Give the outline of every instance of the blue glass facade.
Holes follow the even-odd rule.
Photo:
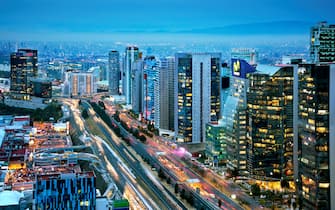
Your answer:
[[[34,185],[34,191],[33,196],[35,209],[40,210],[74,210],[72,209],[81,210],[94,210],[96,206],[96,179],[93,172],[86,172],[88,173],[72,174],[47,174],[37,175],[36,179],[36,183]]]

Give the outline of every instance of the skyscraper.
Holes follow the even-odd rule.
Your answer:
[[[140,55],[138,47],[134,46],[129,46],[126,48],[124,61],[123,65],[124,65],[122,77],[123,83],[123,96],[124,94],[126,98],[126,102],[128,105],[131,104],[132,96],[132,91],[131,93],[132,87],[132,77],[131,79],[132,73],[132,66],[135,61],[140,58]]]
[[[335,203],[335,142],[334,144],[335,136],[335,64],[321,64],[317,65],[313,64],[300,64],[298,70],[295,80],[295,84],[298,90],[296,100],[297,102],[295,114],[295,163],[297,163],[295,169],[295,178],[297,178],[297,184],[299,195],[301,201],[300,206],[303,209],[334,209]]]
[[[149,56],[144,59],[143,76],[143,94],[144,98],[143,111],[143,115],[146,120],[158,122],[159,124],[159,116],[160,115],[156,116],[156,109],[159,109],[159,76],[159,61],[153,56]]]
[[[135,113],[139,113],[138,114],[143,112],[143,106],[144,100],[143,96],[144,92],[143,87],[143,60],[139,59],[133,63],[132,68],[132,85],[133,83],[132,90],[132,109]]]
[[[310,52],[310,54],[312,63],[325,62],[334,62],[335,60],[335,25],[328,25],[327,22],[322,22],[317,25],[311,28]]]
[[[114,50],[113,50],[109,52],[109,72],[108,76],[109,86],[109,93],[112,95],[117,95],[119,94],[119,90],[120,72],[120,56],[118,51]]]
[[[220,116],[220,79],[221,57],[221,53],[177,53],[175,57],[176,64],[175,83],[175,92],[178,98],[175,102],[175,123],[176,141],[188,143],[200,143],[205,141],[206,135],[206,123],[218,121]]]
[[[236,174],[237,172],[242,175],[247,175],[247,141],[246,137],[247,129],[247,91],[249,87],[249,79],[247,78],[247,74],[252,73],[256,71],[256,69],[248,64],[245,60],[239,59],[232,59],[231,66],[231,82],[228,95],[224,104],[222,116],[222,125],[225,135],[223,135],[223,139],[226,143],[227,163],[228,172]]]
[[[11,78],[10,90],[13,98],[18,99],[25,100],[29,100],[32,93],[32,89],[30,79],[36,77],[38,72],[37,50],[25,49],[18,49],[18,51],[11,54],[11,67],[10,80]]]
[[[174,101],[175,97],[174,90],[174,77],[175,61],[174,57],[165,57],[160,60],[161,65],[160,69],[159,78],[159,89],[160,87],[159,94],[160,95],[159,102],[160,109],[159,113],[160,119],[158,127],[162,129],[173,130],[174,128]]]
[[[294,70],[293,66],[270,66],[258,65],[257,72],[249,74],[249,90],[247,94],[248,112],[248,122],[249,128],[247,134],[249,148],[248,149],[248,161],[249,173],[256,179],[266,181],[276,182],[280,188],[280,180],[293,181],[293,74]]]

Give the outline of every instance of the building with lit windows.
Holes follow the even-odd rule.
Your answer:
[[[220,79],[221,57],[221,53],[177,53],[175,56],[176,67],[175,80],[175,92],[177,95],[177,99],[175,102],[175,125],[176,141],[186,143],[200,143],[205,142],[206,134],[206,124],[210,122],[218,122],[220,115]]]
[[[243,175],[248,175],[247,164],[247,141],[246,137],[247,131],[247,92],[249,85],[249,80],[246,75],[255,72],[256,70],[253,66],[249,65],[245,60],[239,59],[232,59],[231,65],[231,69],[230,86],[228,95],[223,106],[222,121],[222,125],[224,129],[225,134],[223,137],[227,145],[226,147],[227,159],[227,171],[231,173]]]
[[[280,181],[287,181],[286,184],[293,180],[293,78],[294,66],[272,66],[258,65],[256,72],[249,74],[249,89],[247,94],[248,114],[248,124],[249,128],[247,133],[248,145],[248,169],[251,177],[255,179],[277,183],[277,187],[280,188]]]
[[[220,165],[225,164],[227,161],[227,146],[224,135],[225,137],[225,130],[223,124],[219,122],[220,123],[208,123],[206,126],[206,155],[210,161],[214,163],[214,166],[218,166],[220,162]]]
[[[140,51],[139,53],[139,48],[135,46],[128,46],[126,49],[123,64],[124,65],[123,70],[122,78],[123,84],[122,83],[123,94],[126,98],[126,102],[129,106],[132,102],[132,78],[132,66],[135,61],[141,58]]]
[[[119,94],[119,90],[120,72],[120,55],[118,51],[114,50],[113,50],[109,52],[109,64],[108,68],[109,70],[108,74],[109,88],[109,93],[112,95],[117,95]]]
[[[160,83],[159,85],[160,89],[159,93],[160,97],[159,105],[160,109],[159,115],[160,117],[159,121],[159,125],[156,126],[160,128],[161,129],[170,130],[174,130],[174,102],[175,98],[174,91],[174,77],[175,61],[174,57],[165,57],[160,60],[161,65],[160,68],[159,78]]]
[[[156,112],[159,113],[159,97],[160,97],[159,92],[159,71],[160,65],[158,60],[153,56],[149,56],[144,59],[143,74],[143,97],[144,95],[143,102],[143,115],[144,119],[151,121],[154,121],[156,126],[156,120],[159,125],[159,114],[157,116]]]
[[[67,80],[65,81],[65,85],[67,90],[65,92],[71,97],[84,97],[91,96],[95,93],[97,93],[96,77],[95,76],[93,72],[86,72],[68,71],[67,73],[66,71],[66,76]]]
[[[52,83],[50,79],[34,78],[32,79],[31,79],[32,95],[36,97],[45,98],[51,98],[52,96]]]
[[[59,173],[51,174],[37,174],[33,192],[33,203],[34,209],[43,209],[66,210],[76,209],[79,210],[94,210],[96,206],[96,180],[95,176],[93,172],[88,172],[84,173],[80,173],[64,174]]]
[[[133,63],[132,70],[132,109],[135,113],[139,114],[143,112],[143,102],[144,104],[143,95],[144,94],[143,87],[143,64],[144,66],[143,61],[142,59],[139,59]]]
[[[11,54],[10,59],[11,65],[10,80],[10,85],[11,97],[14,99],[26,100],[30,100],[30,97],[32,93],[32,89],[30,79],[36,77],[38,72],[37,50],[25,49],[18,49],[18,51]]]
[[[300,209],[334,209],[335,203],[335,185],[334,181],[335,173],[335,145],[334,141],[335,137],[335,64],[301,64],[298,69],[298,73],[295,79],[298,92],[296,99],[297,103],[296,107],[295,130],[295,163],[297,163],[295,169],[295,175],[297,179],[297,184],[300,200]]]
[[[327,62],[334,62],[335,60],[335,25],[328,25],[327,22],[322,22],[317,25],[311,28],[310,52],[310,54],[312,63]]]

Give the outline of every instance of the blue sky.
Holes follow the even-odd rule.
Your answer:
[[[65,34],[70,33],[101,33],[139,31],[163,31],[172,32],[188,30],[211,27],[219,27],[238,24],[280,21],[301,21],[315,23],[322,20],[326,20],[332,24],[335,19],[335,0],[261,0],[235,0],[231,1],[223,0],[123,0],[7,0],[1,0],[0,13],[0,40],[1,38],[1,32],[5,36],[13,35],[20,36],[27,34],[33,34],[48,35],[51,33]]]

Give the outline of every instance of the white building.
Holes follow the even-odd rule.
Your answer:
[[[176,56],[175,89],[178,98],[175,102],[175,121],[176,141],[178,142],[191,143],[200,143],[205,141],[206,135],[206,123],[218,121],[220,116],[220,79],[221,57],[221,53],[177,53]]]

